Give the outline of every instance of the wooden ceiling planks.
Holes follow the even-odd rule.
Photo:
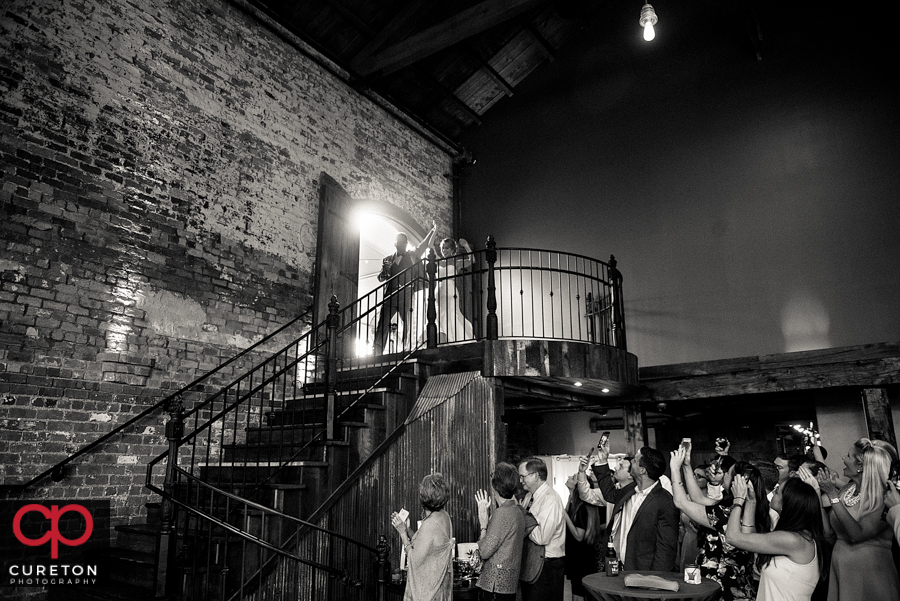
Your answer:
[[[264,10],[284,25],[327,53],[340,67],[363,77],[366,85],[383,94],[451,139],[458,139],[463,130],[479,123],[481,116],[548,58],[585,23],[584,15],[574,19],[560,17],[550,0],[326,0],[266,0]]]

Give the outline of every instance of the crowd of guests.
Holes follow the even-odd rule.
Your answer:
[[[565,577],[570,580],[573,598],[590,598],[582,584],[584,576],[604,570],[604,553],[611,546],[625,571],[679,572],[695,563],[703,577],[717,581],[724,599],[862,601],[900,601],[900,586],[895,553],[900,535],[900,494],[895,473],[900,465],[895,447],[887,443],[863,438],[853,444],[843,459],[844,470],[839,474],[825,467],[823,448],[814,445],[811,454],[736,462],[729,454],[728,441],[717,440],[715,460],[694,467],[688,441],[666,456],[658,450],[644,446],[637,454],[610,460],[608,445],[601,445],[595,455],[582,458],[578,472],[566,481],[570,492],[567,505],[547,482],[548,468],[540,458],[528,458],[515,465],[500,462],[491,474],[491,492],[480,490],[474,495],[480,530],[478,549],[483,563],[477,583],[481,600],[514,601],[519,590],[523,601],[562,601]],[[410,561],[405,600],[451,600],[453,575],[451,522],[444,509],[451,492],[443,475],[431,474],[421,482],[422,523],[414,534],[396,512],[392,517]]]

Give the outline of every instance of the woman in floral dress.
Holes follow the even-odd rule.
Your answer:
[[[724,601],[731,601],[735,599],[755,599],[758,585],[753,568],[754,554],[734,547],[727,542],[727,527],[734,499],[730,493],[718,502],[703,495],[694,479],[692,470],[684,449],[680,447],[672,453],[670,459],[675,505],[700,527],[698,533],[699,552],[697,561],[702,575],[718,582],[722,588]],[[731,482],[735,474],[739,474],[752,483],[754,493],[751,498],[741,500],[744,504],[744,525],[752,532],[770,532],[772,528],[765,485],[758,469],[750,463],[738,462],[728,470],[722,483],[724,491],[730,491]]]

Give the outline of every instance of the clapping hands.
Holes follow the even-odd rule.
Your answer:
[[[802,465],[799,468],[797,472],[798,477],[804,482],[809,485],[815,490],[817,494],[821,493],[819,482],[817,478],[811,472],[808,468]],[[820,469],[820,475],[822,470]]]
[[[839,491],[840,487],[837,481],[837,474],[833,471],[827,468],[820,470],[816,478],[819,485],[819,489],[830,497],[835,497]]]

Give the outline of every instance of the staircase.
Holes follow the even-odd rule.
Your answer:
[[[246,441],[222,445],[221,462],[198,463],[200,479],[226,492],[252,500],[279,513],[301,519],[309,517],[384,440],[405,419],[426,377],[428,363],[412,358],[398,365],[401,356],[383,357],[371,364],[360,363],[340,369],[340,381],[353,383],[357,388],[342,390],[337,407],[340,413],[352,399],[365,398],[339,416],[334,438],[310,440],[312,432],[325,430],[325,387],[320,383],[305,387],[301,395],[285,398],[278,406],[265,413],[261,422],[246,429]],[[195,599],[222,598],[221,582],[233,578],[227,575],[241,564],[244,578],[254,578],[272,554],[236,552],[243,542],[238,534],[214,530],[189,512],[179,511],[175,530],[179,532],[175,553],[175,571],[179,581],[169,584],[169,598]],[[147,601],[157,598],[155,587],[161,525],[161,503],[148,503],[146,523],[116,526],[111,548],[91,558],[108,566],[112,581],[96,587],[79,589],[51,589],[50,600]],[[245,511],[236,503],[221,505],[214,495],[196,495],[198,488],[182,484],[175,495],[186,499],[194,493],[192,502],[212,510],[222,520],[235,525],[272,544],[290,546],[298,535],[297,525],[254,511]],[[230,561],[221,561],[222,555],[230,556]],[[273,465],[278,468],[273,478]]]
[[[170,450],[148,462],[146,487],[162,496],[161,504],[148,504],[147,522],[117,527],[113,547],[105,553],[113,581],[94,589],[52,591],[50,598],[141,601],[154,598],[235,600],[384,599],[386,557],[384,524],[357,524],[369,519],[368,507],[357,504],[362,497],[388,508],[379,492],[392,487],[397,456],[388,457],[430,372],[447,366],[424,361],[424,341],[402,354],[357,359],[351,355],[360,340],[370,340],[373,323],[386,302],[396,303],[400,294],[416,300],[405,320],[417,332],[426,331],[429,349],[437,346],[435,299],[436,262],[433,256],[403,273],[403,281],[386,284],[341,311],[333,298],[328,318],[227,385],[216,390],[201,378],[163,401],[171,418],[165,430]],[[476,272],[476,280],[486,282],[485,314],[474,340],[498,340],[494,269],[497,254],[489,242],[484,270]],[[576,290],[564,315],[571,323],[581,323],[577,308],[587,280],[609,286],[577,259],[569,271],[575,285],[557,287]],[[163,405],[162,401],[24,486],[62,469],[63,464],[87,452]],[[505,336],[528,336],[519,329],[522,306],[513,307]],[[579,340],[581,329],[540,331],[541,336]],[[521,278],[523,270],[548,271],[542,258],[537,267],[502,267]],[[338,523],[339,515],[354,515],[352,529]],[[375,479],[362,475],[378,462],[380,471]],[[467,369],[481,370],[481,354]],[[428,289],[427,300],[414,293],[424,287]],[[442,353],[444,362],[455,353]],[[354,532],[357,540],[340,532]],[[556,297],[550,288],[548,302]]]

